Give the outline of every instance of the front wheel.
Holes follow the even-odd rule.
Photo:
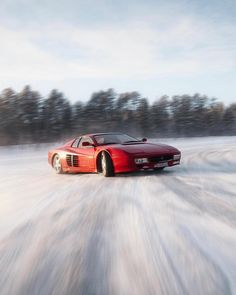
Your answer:
[[[109,155],[105,152],[103,152],[101,158],[101,164],[102,172],[105,177],[110,177],[114,176],[114,170],[112,160]]]
[[[63,172],[60,158],[58,154],[54,156],[53,161],[53,167],[57,174],[62,174]]]

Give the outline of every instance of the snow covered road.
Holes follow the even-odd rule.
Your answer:
[[[113,178],[105,178],[101,175],[93,174],[67,175],[56,175],[47,163],[47,148],[17,147],[9,149],[5,147],[0,148],[0,295],[69,294],[134,295],[149,294],[236,294],[236,137],[168,140],[163,141],[178,147],[182,152],[182,164],[159,173],[150,172],[118,175]]]

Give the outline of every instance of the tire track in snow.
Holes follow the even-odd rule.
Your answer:
[[[235,142],[221,139],[213,145],[211,139],[208,144],[204,140],[196,146],[195,141],[178,141],[182,144],[183,158],[182,165],[160,173],[139,173],[120,175],[107,180],[100,175],[54,175],[44,160],[43,151],[31,151],[29,158],[24,150],[16,155],[16,165],[5,165],[5,171],[0,171],[0,176],[5,182],[0,184],[0,189],[3,193],[0,197],[0,211],[9,210],[12,216],[2,215],[1,219],[4,232],[0,233],[0,267],[5,270],[0,275],[1,295],[66,294],[120,294],[231,294],[236,293],[233,272],[236,268],[235,199],[234,164],[236,159]],[[37,165],[28,170],[35,154]],[[222,162],[219,158],[220,154],[218,150],[225,151]],[[11,187],[12,181],[16,181],[17,187]],[[14,162],[14,152],[11,158]],[[19,160],[22,155],[24,161]],[[13,201],[6,202],[8,198]]]

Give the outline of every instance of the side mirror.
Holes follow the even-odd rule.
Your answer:
[[[147,138],[142,138],[142,142],[147,142]]]
[[[82,147],[87,147],[92,146],[90,147],[94,146],[92,143],[88,142],[84,141],[86,142],[82,142]]]

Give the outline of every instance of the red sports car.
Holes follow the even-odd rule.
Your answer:
[[[171,146],[160,144],[148,143],[146,139],[138,140],[138,139],[122,133],[98,133],[94,134],[89,134],[73,139],[61,147],[48,152],[48,162],[55,169],[56,173],[71,172],[71,173],[88,172],[104,173],[102,174],[107,177],[112,176],[116,173],[129,172],[152,169],[159,170],[172,166],[180,164],[181,154],[179,150]]]

